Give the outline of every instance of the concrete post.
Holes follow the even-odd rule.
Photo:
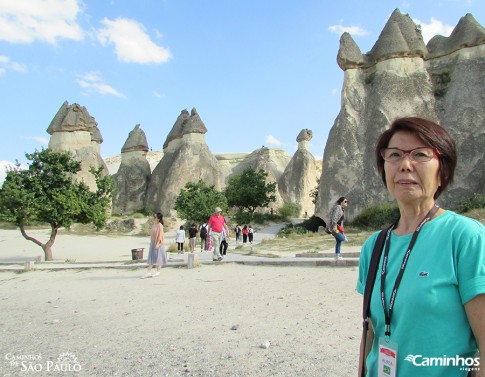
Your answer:
[[[198,256],[193,253],[189,253],[188,256],[187,264],[187,268],[190,269],[199,266],[199,261]]]

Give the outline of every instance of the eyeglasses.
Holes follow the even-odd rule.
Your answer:
[[[435,148],[429,147],[420,147],[409,150],[404,150],[397,148],[385,148],[381,149],[380,153],[383,159],[388,162],[394,163],[402,161],[406,155],[409,155],[410,160],[419,163],[431,161],[435,156],[438,157],[439,153]]]

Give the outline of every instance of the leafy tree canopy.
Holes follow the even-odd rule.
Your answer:
[[[93,223],[98,230],[104,226],[110,206],[114,183],[110,176],[102,176],[101,170],[91,170],[96,179],[97,191],[92,193],[84,182],[77,182],[73,177],[81,168],[80,163],[73,158],[69,152],[55,152],[48,149],[25,155],[30,162],[27,170],[22,170],[17,162],[17,167],[7,172],[6,179],[0,191],[0,219],[7,222],[13,223],[19,227],[22,235],[43,248],[46,260],[52,260],[52,253],[51,248],[54,243],[59,227],[68,227],[75,223]],[[46,223],[51,226],[50,240],[44,243],[27,235],[25,226],[36,222]]]
[[[266,183],[267,173],[262,170],[257,171],[249,166],[241,174],[231,177],[225,192],[229,206],[233,206],[237,207],[241,210],[246,210],[250,213],[253,214],[258,207],[267,207],[270,203],[275,201],[276,182]]]
[[[204,181],[200,180],[197,182],[188,182],[180,192],[176,199],[175,205],[175,209],[181,218],[189,221],[193,221],[199,224],[206,222],[214,212],[215,208],[220,207],[224,212],[227,208],[227,200],[223,193],[215,190],[214,186],[208,186]]]

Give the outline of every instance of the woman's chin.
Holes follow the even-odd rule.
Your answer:
[[[394,193],[394,197],[398,203],[407,204],[411,204],[415,202],[419,201],[423,199],[421,193],[415,190],[409,189],[405,189],[407,190],[398,190],[400,191]]]

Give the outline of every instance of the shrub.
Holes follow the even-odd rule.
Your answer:
[[[398,218],[400,214],[397,205],[383,204],[369,207],[362,211],[351,223],[352,226],[364,228],[369,228],[376,229],[381,228],[394,222]]]
[[[288,237],[292,235],[297,234],[299,235],[308,233],[307,229],[300,225],[301,224],[297,225],[289,224],[283,228],[278,232],[278,236],[281,237]]]
[[[466,199],[462,202],[460,203],[458,212],[463,213],[468,212],[476,209],[480,209],[485,208],[485,195],[475,194],[474,195]]]
[[[301,206],[295,203],[285,201],[282,207],[278,209],[278,212],[281,217],[285,220],[287,220],[291,218],[292,217],[297,217],[301,210]]]
[[[233,218],[237,224],[247,224],[251,223],[252,219],[252,215],[250,213],[239,210],[240,211],[237,211]]]

